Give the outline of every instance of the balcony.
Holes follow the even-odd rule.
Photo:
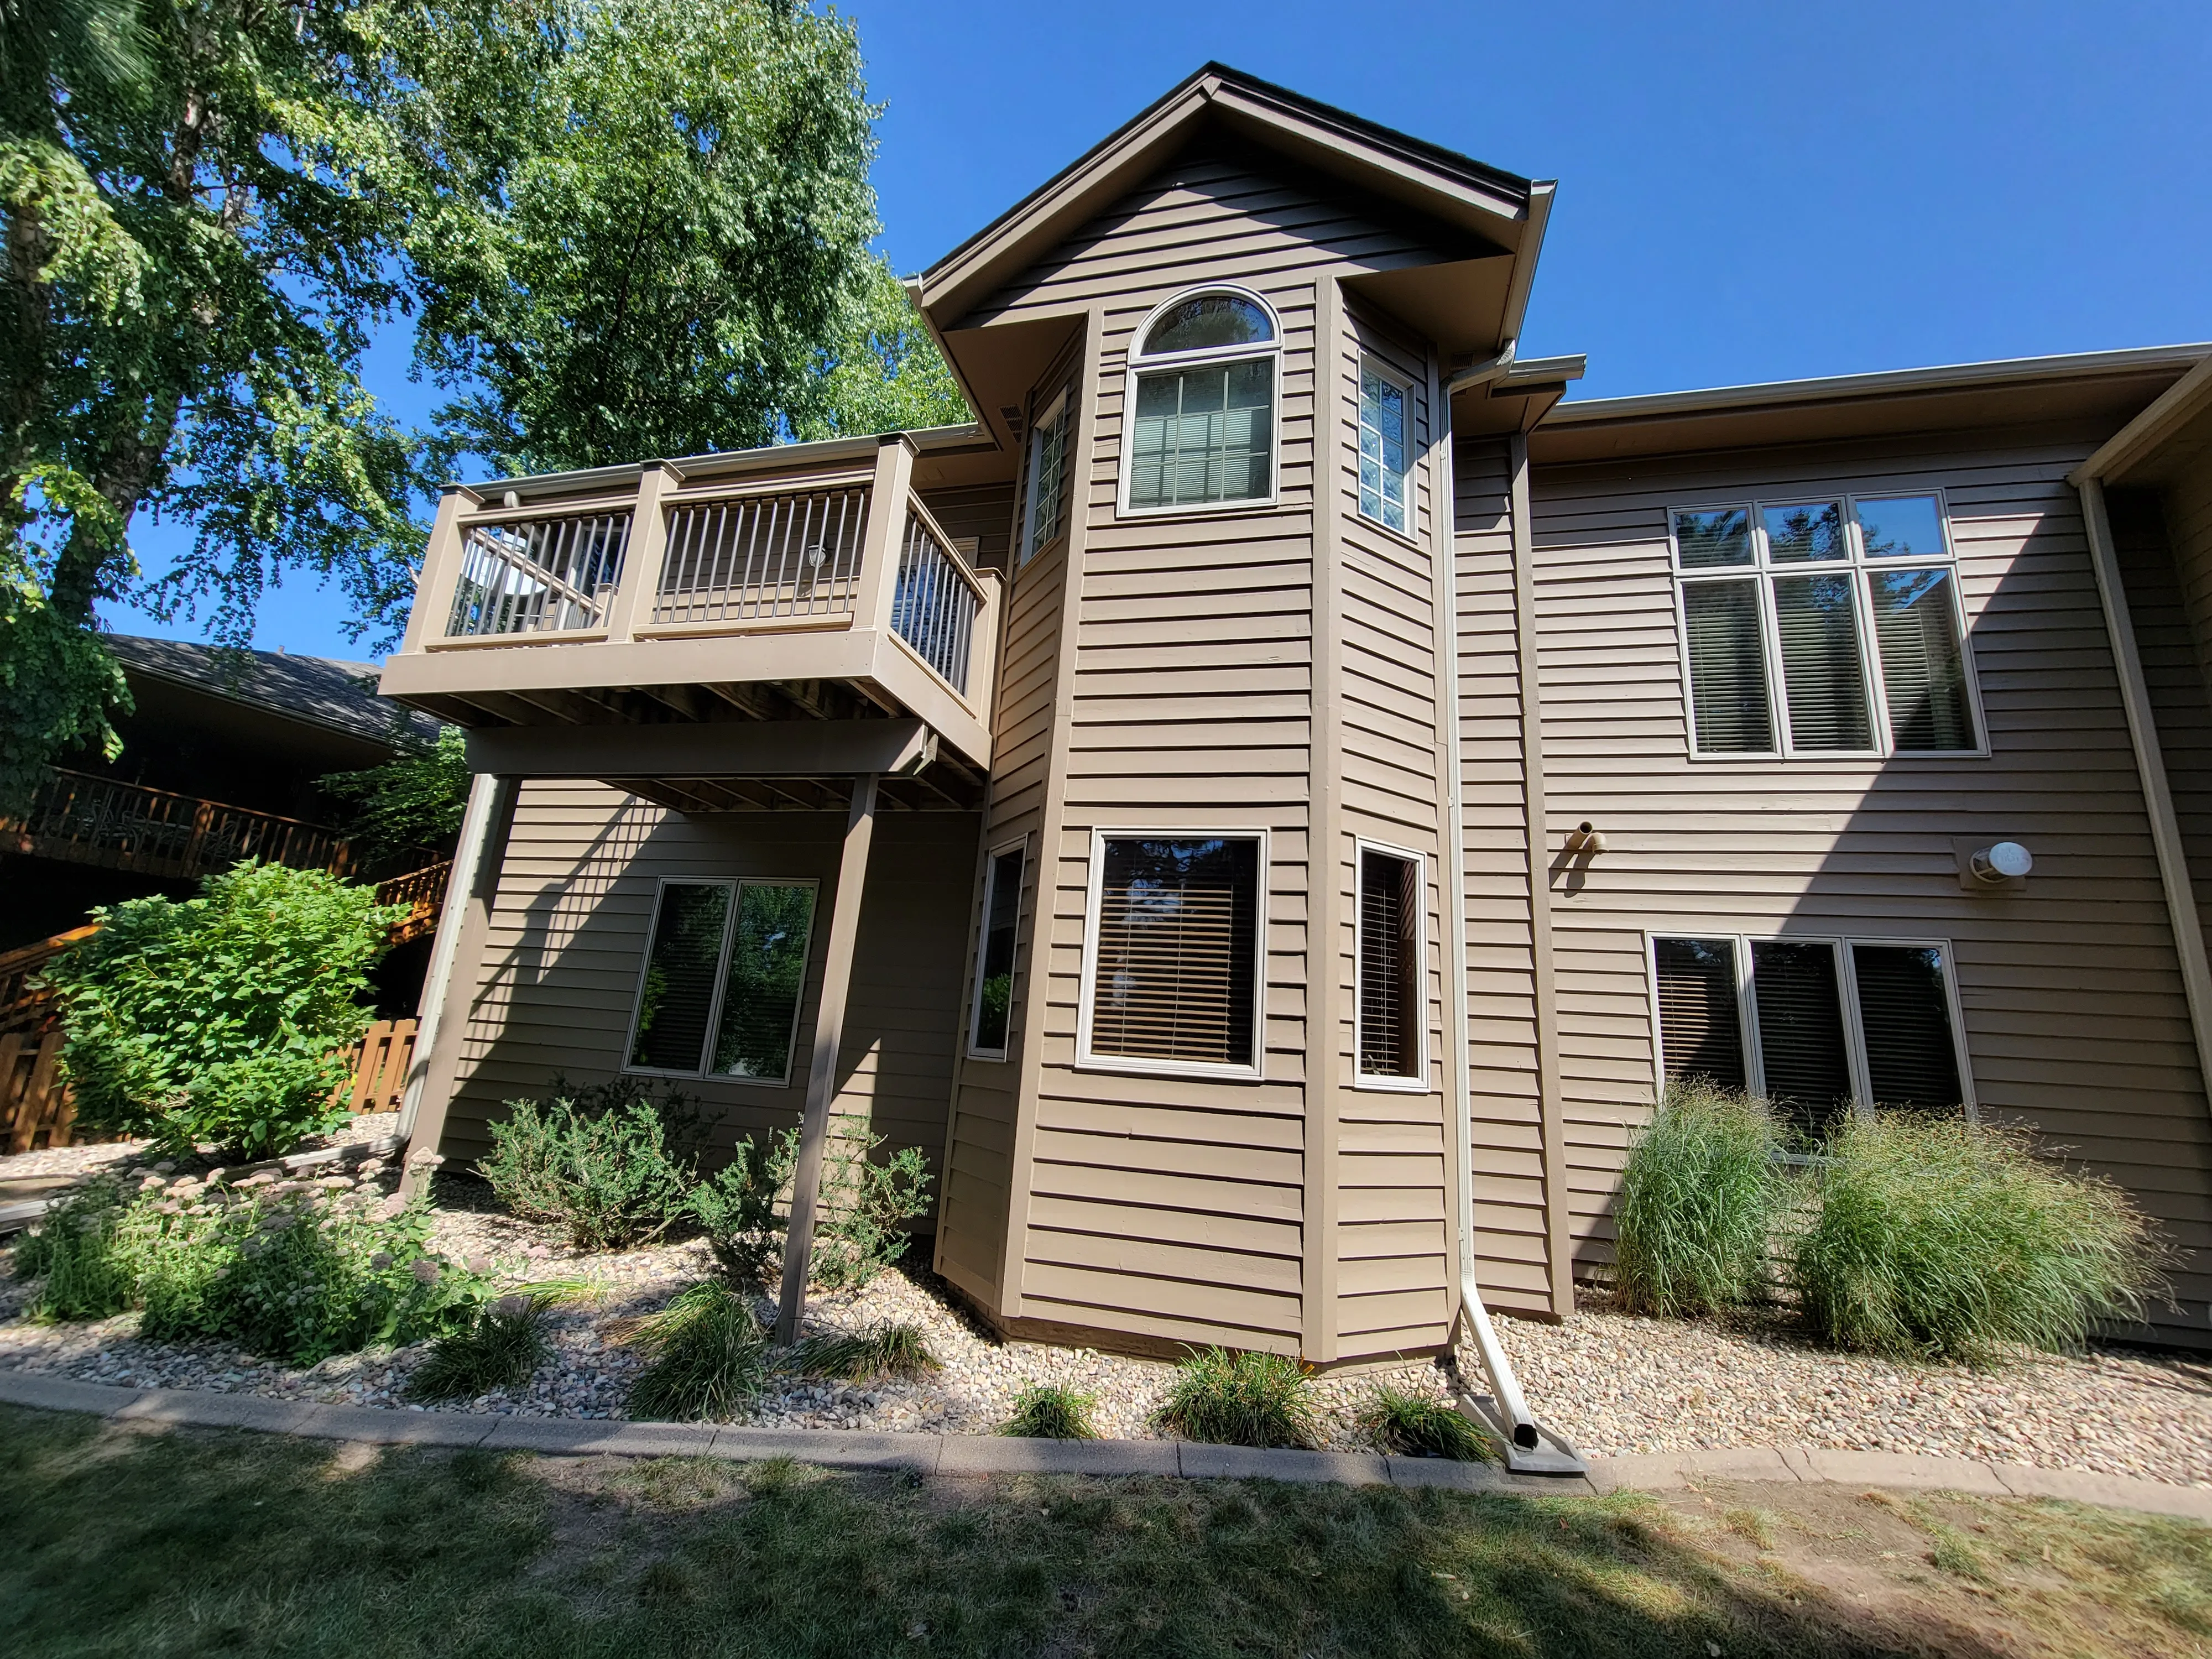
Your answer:
[[[558,729],[611,767],[647,772],[657,749],[637,727],[722,727],[748,722],[828,722],[839,733],[873,732],[854,754],[908,752],[937,780],[919,792],[966,806],[988,757],[1001,585],[995,572],[975,568],[914,491],[912,443],[891,437],[866,454],[757,451],[690,477],[675,464],[654,463],[615,492],[592,487],[605,472],[541,480],[499,503],[456,488],[442,501],[404,642],[386,662],[381,690],[489,737],[498,728]],[[673,799],[690,806],[825,805],[802,780],[774,790]],[[826,730],[821,774],[873,769],[874,761],[843,765]],[[875,722],[887,720],[917,735],[904,750]]]

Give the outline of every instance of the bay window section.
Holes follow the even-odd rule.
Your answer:
[[[1409,533],[1409,501],[1405,388],[1370,362],[1362,364],[1359,419],[1358,501],[1360,515],[1402,533]]]
[[[1024,562],[1059,538],[1066,529],[1068,508],[1067,450],[1073,424],[1073,398],[1071,391],[1064,390],[1049,405],[1032,432],[1030,450],[1028,486],[1019,562]]]
[[[1094,834],[1081,998],[1079,1060],[1127,1069],[1199,1072],[1227,1076],[1257,1076],[1259,1070],[1261,909],[1266,863],[1261,836],[1247,834]]]
[[[1215,291],[1188,296],[1166,306],[1149,322],[1132,357],[1126,401],[1129,411],[1123,490],[1124,511],[1151,512],[1270,501],[1273,497],[1279,337],[1273,315],[1256,297],[1237,291]]]
[[[1358,868],[1356,1042],[1358,1077],[1362,1085],[1424,1088],[1423,913],[1425,899],[1424,862],[1419,855],[1360,844]]]
[[[1018,927],[1025,860],[1024,844],[994,853],[988,869],[973,1004],[969,1053],[978,1059],[1005,1059],[1008,1048]]]

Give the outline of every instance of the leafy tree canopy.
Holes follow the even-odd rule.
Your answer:
[[[785,0],[4,0],[0,14],[0,813],[23,799],[50,757],[85,742],[116,746],[106,715],[123,698],[121,678],[93,632],[95,601],[128,592],[166,615],[208,613],[216,637],[244,643],[263,589],[294,570],[337,580],[375,645],[389,643],[405,612],[434,480],[474,453],[499,471],[573,466],[966,417],[956,391],[870,241],[878,228],[866,172],[874,145],[856,35],[846,21]],[[407,431],[379,410],[362,382],[362,355],[379,326],[411,317],[417,369],[452,394],[428,432]],[[142,513],[191,524],[190,550],[157,584],[139,580],[128,531]]]

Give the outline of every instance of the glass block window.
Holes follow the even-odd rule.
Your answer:
[[[1371,362],[1362,365],[1359,420],[1359,510],[1362,515],[1400,532],[1408,532],[1410,521],[1407,450],[1407,392]]]

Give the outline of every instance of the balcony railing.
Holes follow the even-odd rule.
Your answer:
[[[974,757],[987,757],[990,680],[994,669],[1000,579],[970,565],[910,486],[915,450],[898,438],[848,464],[769,473],[773,455],[749,462],[754,471],[685,477],[665,464],[646,467],[635,491],[498,507],[458,489],[448,495],[428,552],[407,641],[386,666],[386,691],[404,696],[549,699],[566,688],[845,679],[880,706],[917,714]],[[559,670],[528,668],[512,647],[605,647],[607,651],[563,651]],[[761,643],[735,650],[699,642],[749,637]]]
[[[20,853],[185,879],[216,872],[248,858],[346,875],[354,867],[353,848],[342,832],[283,817],[174,793],[110,778],[53,769],[21,818],[0,822],[0,837]]]

